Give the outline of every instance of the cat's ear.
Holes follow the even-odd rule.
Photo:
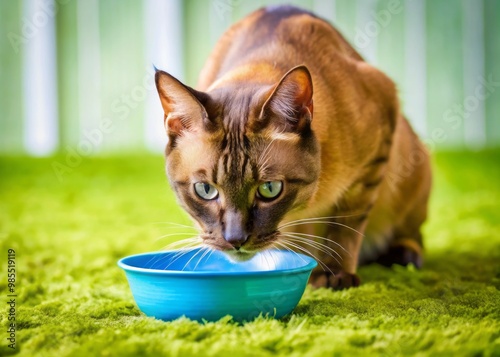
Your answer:
[[[261,110],[259,120],[263,124],[268,125],[270,119],[281,130],[289,132],[295,132],[299,133],[309,128],[312,119],[313,111],[313,88],[312,79],[309,71],[306,66],[302,65],[293,68],[284,75],[277,85],[272,88],[268,93],[268,97]]]
[[[155,76],[156,86],[165,115],[164,118],[164,123],[168,136],[173,139],[177,136],[181,135],[184,130],[194,131],[208,128],[211,124],[206,110],[202,103],[208,101],[208,94],[197,91],[183,84],[173,76],[161,70],[157,70]]]

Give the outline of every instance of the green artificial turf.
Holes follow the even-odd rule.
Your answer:
[[[395,266],[390,269],[374,265],[360,268],[362,287],[340,292],[308,289],[293,314],[281,320],[262,318],[239,326],[228,317],[214,323],[198,323],[186,319],[164,322],[145,317],[136,307],[123,272],[116,266],[116,261],[126,255],[160,249],[177,238],[164,235],[187,231],[172,229],[165,221],[188,224],[189,220],[176,205],[164,175],[163,158],[144,154],[118,158],[87,158],[57,178],[53,170],[55,160],[65,165],[65,157],[45,159],[21,158],[4,158],[0,160],[0,294],[3,307],[0,355],[15,354],[22,356],[315,356],[396,356],[400,355],[437,356],[500,356],[500,150],[476,153],[445,153],[434,155],[435,179],[429,220],[425,227],[426,257],[423,270]],[[7,347],[7,252],[10,247],[16,251],[16,351]]]

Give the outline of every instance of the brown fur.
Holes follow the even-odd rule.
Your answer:
[[[312,285],[342,288],[359,285],[356,270],[359,263],[377,261],[386,264],[421,264],[422,239],[420,228],[426,217],[431,175],[427,152],[400,111],[395,85],[387,76],[365,62],[332,26],[316,16],[292,6],[258,10],[230,28],[219,41],[201,73],[197,91],[184,86],[164,72],[157,72],[157,84],[166,116],[166,125],[170,140],[167,149],[167,172],[180,202],[199,224],[206,243],[220,249],[232,251],[233,247],[224,238],[231,223],[239,234],[248,235],[247,251],[251,253],[286,235],[286,229],[279,231],[277,225],[290,222],[289,229],[300,237],[319,236],[316,242],[326,244],[330,248],[300,244],[298,251],[308,249],[328,267],[314,271],[311,280]],[[213,181],[222,192],[218,204],[197,200],[187,187],[197,180]],[[285,181],[284,191],[276,202],[262,202],[254,199],[257,184],[270,180]],[[267,168],[259,167],[259,160],[267,148],[272,154]],[[291,226],[296,219],[310,219],[309,224],[304,220]],[[232,142],[241,148],[226,148]],[[193,180],[193,172],[199,176]]]

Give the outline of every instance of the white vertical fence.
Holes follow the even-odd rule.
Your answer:
[[[84,1],[77,1],[76,26],[77,24],[77,44],[78,112],[78,122],[79,132],[85,135],[98,127],[102,118],[101,103],[101,58],[99,10],[99,0],[86,0]],[[93,143],[93,150],[99,151],[103,141],[97,142]]]
[[[464,135],[465,143],[468,147],[473,149],[482,147],[486,141],[485,108],[485,102],[477,96],[476,92],[478,84],[478,78],[484,78],[485,72],[485,61],[484,30],[483,15],[484,9],[481,1],[473,1],[463,0],[463,21],[464,25],[463,46],[463,54],[464,106],[470,108],[470,115],[464,118]]]
[[[407,92],[412,94],[405,97],[405,111],[408,117],[412,118],[412,123],[416,131],[420,135],[426,135],[427,131],[427,106],[426,59],[425,55],[426,51],[425,1],[411,1],[406,4],[404,15],[405,17],[405,46],[404,50],[405,54],[404,59],[405,69],[404,73],[405,79],[405,88],[407,88]]]
[[[180,80],[184,80],[183,45],[183,39],[182,35],[183,31],[183,15],[182,0],[176,0],[164,1],[162,0],[144,0],[144,19],[146,39],[146,66],[155,67],[167,71]],[[158,151],[165,147],[166,141],[166,137],[162,119],[163,112],[155,90],[148,91],[145,109],[145,141],[147,148],[153,151]],[[147,80],[153,85],[153,74]]]
[[[22,89],[24,117],[23,122],[23,141],[25,149],[29,154],[40,156],[50,154],[58,148],[58,121],[57,98],[56,53],[55,19],[54,12],[50,10],[54,8],[54,0],[45,1],[41,0],[23,0],[23,17],[31,21],[26,28],[31,34],[32,40],[26,42],[24,46]]]
[[[145,148],[160,153],[166,141],[160,104],[154,86],[154,66],[167,71],[191,85],[214,44],[227,27],[256,8],[279,1],[205,0],[143,0],[139,2],[109,0],[113,4],[92,0],[79,0],[74,3],[74,13],[70,11],[71,3],[67,0],[20,0],[23,6],[17,28],[5,28],[6,38],[11,39],[13,34],[19,34],[20,54],[4,47],[0,56],[11,56],[10,64],[19,58],[22,77],[22,90],[19,114],[23,123],[20,139],[26,152],[33,155],[46,155],[72,146],[76,149],[88,132],[96,131],[107,117],[117,130],[109,133],[103,141],[96,144],[91,153]],[[455,9],[452,13],[461,15],[456,33],[450,30],[450,20],[444,26],[454,37],[447,40],[439,31],[440,22],[433,11],[446,8],[429,0],[292,0],[293,4],[306,8],[333,22],[367,60],[388,72],[399,85],[404,110],[420,135],[431,138],[436,128],[450,131],[451,138],[444,146],[478,148],[488,145],[498,145],[488,128],[497,126],[486,113],[497,113],[493,104],[500,100],[496,75],[490,64],[499,46],[485,40],[492,38],[487,29],[499,16],[485,12],[487,8],[500,8],[489,0],[445,1]],[[74,16],[75,38],[64,37],[66,52],[71,51],[74,42],[76,62],[73,66],[77,83],[71,88],[57,88],[64,71],[59,71],[57,61],[66,64],[58,51],[62,28],[56,26],[72,22],[59,20],[62,13],[66,16]],[[439,40],[457,47],[456,39],[460,39],[461,56],[454,57],[447,53],[430,53],[429,48],[435,48],[434,34],[441,36]],[[434,75],[441,73],[439,66],[446,70],[449,64],[440,62],[441,54],[453,59],[453,69],[460,63],[462,75],[454,76],[448,70],[444,76],[449,83],[436,82]],[[65,106],[64,117],[57,115],[61,104],[61,92],[67,97],[76,98],[74,107]],[[133,37],[127,30],[128,20],[142,24],[143,35]],[[0,139],[17,135],[16,129],[0,122]],[[446,87],[463,93],[462,97],[446,95]],[[144,99],[131,100],[126,96],[144,93]],[[465,108],[461,118],[453,111],[458,105]],[[121,11],[132,5],[139,11]],[[80,136],[69,138],[68,132],[78,132]],[[440,107],[440,94],[448,101]],[[458,123],[447,121],[449,112]],[[127,113],[125,121],[116,110]],[[9,152],[8,146],[2,145],[3,154]],[[438,90],[429,83],[440,84]],[[487,99],[480,96],[487,90]],[[8,76],[9,69],[3,69]]]

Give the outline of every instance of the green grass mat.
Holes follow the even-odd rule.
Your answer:
[[[177,238],[163,235],[187,232],[173,229],[165,222],[189,224],[189,220],[177,206],[165,178],[162,158],[149,155],[117,158],[88,158],[56,176],[53,169],[53,162],[65,163],[65,157],[48,159],[0,158],[0,293],[2,305],[2,325],[0,355],[15,354],[22,356],[323,356],[396,356],[400,355],[437,356],[500,356],[500,151],[475,153],[444,153],[434,155],[435,179],[429,220],[425,227],[426,257],[423,270],[395,267],[389,269],[374,265],[361,268],[362,287],[340,292],[308,289],[293,314],[282,320],[260,318],[250,323],[238,325],[225,318],[215,323],[199,323],[184,319],[171,322],[162,322],[143,316],[135,305],[123,273],[115,262],[125,255],[160,249]],[[8,348],[7,252],[9,248],[16,251],[16,350]]]

